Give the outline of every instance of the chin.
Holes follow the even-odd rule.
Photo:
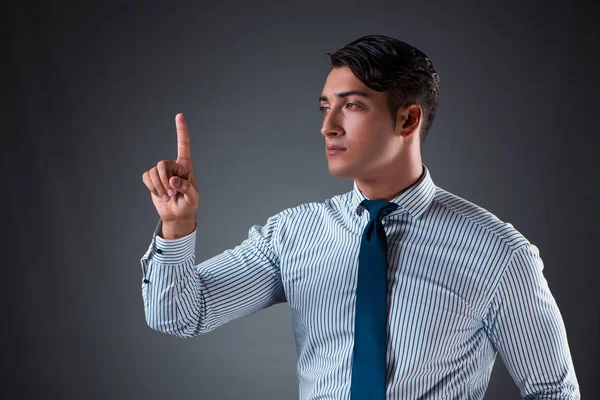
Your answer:
[[[329,171],[331,175],[343,178],[351,178],[354,176],[353,175],[350,169],[342,166],[330,165],[329,167]]]

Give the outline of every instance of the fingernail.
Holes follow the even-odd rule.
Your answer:
[[[173,196],[175,193],[172,189],[168,189],[168,191],[167,191],[169,195],[169,196]]]
[[[164,193],[162,197],[165,202],[169,200],[169,196],[168,196],[165,194]]]

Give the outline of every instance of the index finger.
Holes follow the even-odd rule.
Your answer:
[[[186,121],[183,113],[178,113],[175,118],[176,124],[178,148],[178,154],[177,161],[184,160],[188,160],[191,164],[191,158],[190,141],[189,134]]]

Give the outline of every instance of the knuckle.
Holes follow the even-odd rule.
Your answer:
[[[162,168],[166,168],[167,165],[167,161],[165,160],[161,160],[157,163],[157,167]]]

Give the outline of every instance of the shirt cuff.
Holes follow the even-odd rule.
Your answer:
[[[193,231],[187,235],[177,239],[165,239],[159,236],[162,232],[163,221],[160,219],[155,229],[151,246],[152,246],[152,258],[159,264],[180,264],[186,261],[195,254],[195,249],[197,226],[197,222]]]

